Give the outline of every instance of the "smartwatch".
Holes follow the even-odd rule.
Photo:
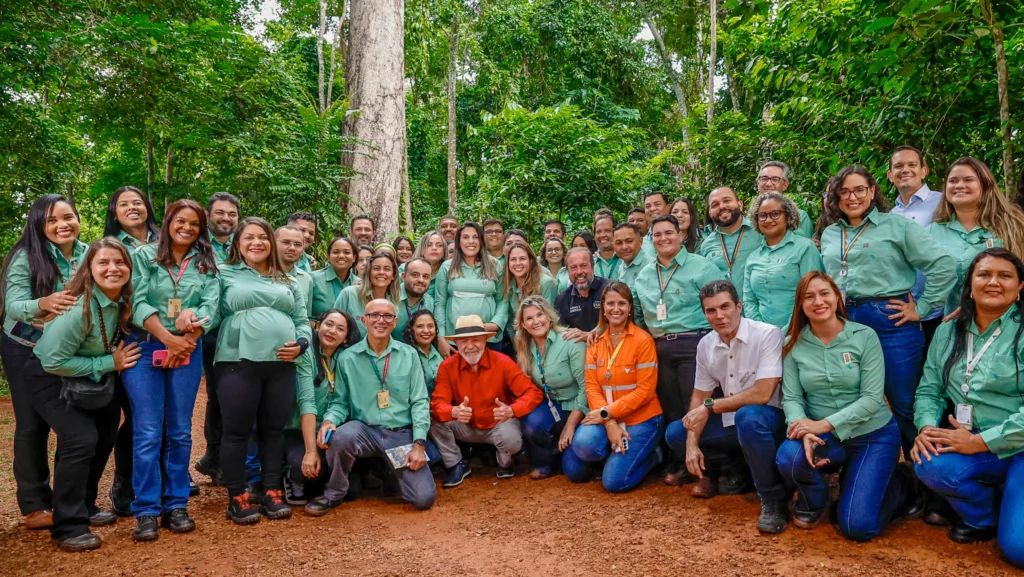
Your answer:
[[[714,408],[714,399],[709,397],[703,400],[703,405],[707,410],[710,415],[715,413]]]
[[[607,408],[608,407],[604,407],[600,409],[600,415],[602,419],[607,420],[610,418],[610,414]]]

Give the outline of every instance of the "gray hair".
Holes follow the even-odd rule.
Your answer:
[[[776,167],[782,170],[782,178],[788,182],[789,180],[790,169],[788,165],[781,161],[772,160],[764,163],[759,170],[758,175],[767,167]]]
[[[754,199],[748,212],[748,218],[755,231],[762,234],[760,230],[757,214],[762,203],[769,200],[777,200],[782,206],[786,219],[786,226],[787,230],[795,230],[799,227],[800,221],[799,211],[795,203],[790,199],[778,192],[773,191],[760,194]]]

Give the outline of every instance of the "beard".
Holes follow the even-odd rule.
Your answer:
[[[459,353],[467,363],[471,365],[475,365],[479,363],[482,357],[484,351],[480,350],[473,353],[470,353],[460,350]]]
[[[722,227],[728,227],[736,223],[742,215],[742,210],[737,208],[724,215],[720,212],[718,217],[712,219],[717,226]]]

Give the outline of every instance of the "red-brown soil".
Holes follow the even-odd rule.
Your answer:
[[[397,501],[376,497],[345,504],[324,518],[312,519],[297,510],[293,519],[238,528],[225,519],[226,492],[221,488],[210,488],[200,476],[203,493],[189,503],[199,529],[185,536],[162,532],[157,543],[135,544],[130,540],[135,521],[123,518],[115,526],[96,530],[105,542],[99,550],[77,554],[58,553],[46,532],[31,532],[19,527],[11,464],[14,423],[9,399],[1,399],[0,406],[0,575],[149,576],[264,575],[272,577],[362,575],[638,575],[766,576],[771,575],[888,575],[987,576],[1019,574],[1002,560],[995,543],[967,546],[952,544],[941,529],[926,526],[919,521],[892,524],[882,536],[865,545],[843,540],[827,522],[810,532],[792,527],[777,537],[760,536],[753,525],[760,508],[750,496],[693,500],[687,488],[669,488],[653,477],[637,490],[623,495],[607,494],[598,483],[571,485],[563,476],[539,482],[530,481],[521,467],[515,479],[498,481],[493,470],[479,468],[460,488],[439,491],[437,502],[430,511],[420,513]],[[205,398],[201,392],[194,420],[194,459],[203,452],[202,419]],[[100,492],[109,489],[112,460]]]

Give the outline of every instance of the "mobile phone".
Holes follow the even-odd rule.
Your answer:
[[[336,429],[329,429],[326,433],[324,437],[324,445],[329,445],[330,440],[335,430]]]
[[[823,460],[827,459],[828,455],[828,448],[826,444],[819,445],[815,445],[813,449],[813,458],[816,463]]]
[[[152,362],[152,366],[157,367],[164,367],[167,363],[169,352],[165,349],[159,350],[153,352]],[[182,366],[187,366],[190,362],[190,357],[185,357],[185,360]]]
[[[199,319],[194,323],[192,324],[200,326],[204,326],[209,323],[211,319],[210,319],[209,315]]]

